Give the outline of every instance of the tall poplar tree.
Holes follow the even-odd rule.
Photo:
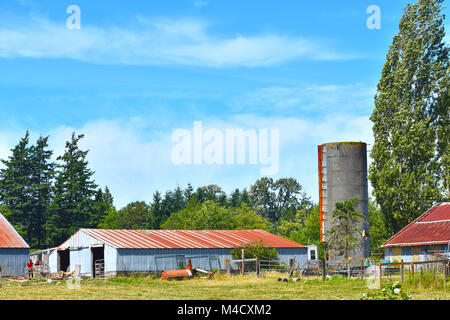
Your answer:
[[[399,25],[399,32],[394,38],[387,55],[375,98],[375,108],[371,117],[375,142],[371,152],[373,160],[369,170],[369,178],[374,189],[374,195],[386,221],[386,226],[391,234],[398,231],[435,203],[448,196],[449,176],[449,154],[448,150],[449,130],[449,49],[444,42],[445,32],[443,24],[444,17],[441,13],[443,0],[419,0],[415,4],[407,5]]]

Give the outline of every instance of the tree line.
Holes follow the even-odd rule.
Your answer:
[[[89,151],[80,149],[80,141],[84,136],[73,133],[70,140],[66,142],[64,153],[56,158],[56,162],[52,160],[54,151],[50,150],[48,144],[49,137],[39,137],[34,144],[30,144],[30,136],[28,132],[11,151],[11,155],[6,160],[2,160],[3,167],[0,171],[0,210],[33,249],[39,249],[58,246],[81,228],[124,229],[262,229],[279,235],[304,245],[313,244],[320,245],[320,231],[319,208],[303,190],[302,186],[295,178],[281,178],[277,180],[266,177],[260,178],[247,189],[235,189],[228,194],[218,185],[208,185],[195,188],[190,183],[184,188],[179,186],[165,192],[155,191],[150,201],[134,201],[119,209],[115,208],[113,196],[107,186],[102,188],[97,185],[94,178],[94,171],[89,168],[87,157]],[[384,216],[374,202],[369,201],[369,220],[372,251],[377,252],[379,246],[390,237]]]
[[[129,229],[262,229],[303,241],[317,242],[319,236],[312,224],[318,222],[318,210],[304,191],[300,183],[293,178],[283,178],[276,180],[269,178],[260,178],[248,189],[236,189],[228,194],[218,185],[201,186],[196,189],[189,183],[184,189],[179,186],[162,194],[157,190],[150,201],[136,201],[116,210],[113,196],[107,186],[102,188],[97,185],[87,160],[88,150],[82,150],[79,145],[84,136],[73,132],[70,140],[66,142],[64,153],[53,160],[54,151],[50,149],[48,143],[49,137],[39,137],[35,143],[30,142],[30,135],[28,130],[12,150],[7,160],[1,160],[3,166],[0,170],[0,210],[33,249],[58,246],[80,228]],[[304,230],[308,235],[304,235],[302,230],[305,225],[310,226]],[[317,219],[310,218],[317,215]]]

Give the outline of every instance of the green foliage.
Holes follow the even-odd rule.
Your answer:
[[[408,272],[404,282],[404,287],[408,289],[415,289],[419,288],[430,289],[444,289],[444,273],[441,271],[435,270],[434,271],[432,267],[428,270],[425,269],[421,271],[417,270],[413,275],[411,272]]]
[[[402,291],[402,284],[397,281],[389,281],[379,292],[371,293],[364,293],[362,298],[359,300],[410,300],[412,299],[411,295],[406,293]]]
[[[48,214],[48,210],[52,197],[52,182],[54,178],[54,172],[55,164],[50,161],[53,151],[47,150],[48,144],[48,137],[44,138],[40,136],[35,145],[29,145],[29,134],[27,130],[24,138],[21,139],[16,147],[11,150],[12,154],[8,160],[2,160],[4,167],[0,172],[0,201],[3,205],[3,210],[8,217],[10,222],[27,242],[30,246],[41,248],[45,243],[45,238],[44,225]]]
[[[310,214],[312,204],[302,191],[302,186],[293,178],[284,178],[276,181],[264,178],[259,180],[251,187],[251,191],[235,189],[229,196],[218,186],[213,184],[200,187],[195,190],[190,184],[184,189],[177,187],[166,192],[163,198],[158,190],[154,193],[152,202],[139,201],[131,203],[118,211],[114,206],[114,199],[108,187],[104,189],[98,188],[93,178],[94,174],[86,159],[89,151],[80,150],[79,144],[85,135],[76,135],[74,131],[70,140],[66,142],[64,153],[58,157],[56,164],[50,160],[54,152],[48,149],[48,137],[40,137],[34,145],[30,145],[28,131],[6,160],[2,160],[4,168],[0,169],[0,210],[33,249],[57,246],[81,228],[126,229],[261,229],[271,232],[277,232],[277,227],[281,224],[280,232],[295,241],[308,242],[315,242],[318,237],[318,213]]]
[[[252,205],[258,214],[268,219],[274,224],[278,224],[283,216],[288,219],[293,217],[298,209],[305,205],[311,205],[310,200],[302,190],[304,190],[297,180],[293,178],[282,178],[275,181],[271,178],[264,177],[258,180],[251,186],[250,195]]]
[[[394,38],[386,58],[375,98],[375,106],[371,118],[374,124],[373,131],[375,140],[371,153],[373,160],[369,170],[369,178],[374,189],[374,195],[383,215],[389,234],[394,234],[434,204],[443,200],[449,193],[449,151],[448,146],[450,125],[449,120],[449,90],[450,86],[449,49],[444,40],[445,32],[443,23],[444,17],[441,13],[443,0],[420,0],[406,7],[399,26],[399,32]]]
[[[115,208],[112,208],[106,212],[106,214],[101,222],[99,223],[98,228],[103,229],[120,229],[121,225],[120,224],[120,216],[118,212]]]
[[[273,228],[269,220],[256,214],[256,212],[249,207],[246,203],[242,203],[239,208],[227,209],[232,211],[233,215],[232,219],[233,229],[237,229],[241,230],[248,229],[260,229],[265,230],[270,232]]]
[[[258,229],[271,230],[271,223],[266,219],[259,216],[251,209],[246,204],[242,204],[240,208],[228,208],[222,207],[219,203],[209,200],[205,201],[201,204],[195,199],[189,201],[186,207],[178,212],[171,214],[167,221],[160,227],[163,229],[181,229],[204,230],[208,229],[215,230],[238,229]]]
[[[50,246],[57,246],[81,228],[85,228],[89,224],[97,190],[97,186],[92,178],[94,172],[88,168],[88,163],[86,159],[88,152],[80,150],[79,143],[84,135],[76,136],[74,132],[70,141],[66,142],[66,146],[64,154],[56,159],[62,162],[57,167],[56,181],[54,187],[54,198],[51,207],[51,212],[47,224]]]
[[[278,254],[276,249],[267,247],[264,241],[261,239],[258,241],[254,241],[244,246],[241,246],[231,249],[230,254],[236,259],[242,259],[242,249],[244,249],[244,258],[247,259],[258,258],[266,260],[273,260],[277,259]]]
[[[150,229],[151,225],[152,225],[151,206],[142,201],[137,201],[129,204],[125,207],[119,210],[118,215],[119,216],[118,223],[119,224],[118,228],[123,229]]]
[[[359,226],[364,220],[364,215],[359,210],[355,210],[355,207],[358,203],[358,199],[354,198],[343,202],[337,202],[332,214],[333,224],[328,233],[329,238],[327,243],[330,249],[335,249],[339,254],[343,254],[345,259],[349,258],[351,250],[357,245],[358,241],[357,235],[363,233]]]
[[[0,170],[0,199],[3,204],[8,210],[7,214],[10,221],[13,225],[17,227],[17,230],[27,242],[31,240],[31,232],[32,226],[29,219],[29,213],[32,206],[31,191],[31,165],[32,149],[29,145],[29,134],[27,130],[25,137],[21,139],[16,147],[11,150],[12,154],[7,160],[1,160],[5,168]]]
[[[320,228],[319,207],[316,205],[310,210],[304,208],[298,210],[293,220],[282,220],[277,230],[279,235],[280,235],[298,243],[306,245],[311,244],[320,244]]]
[[[90,217],[89,228],[96,228],[100,226],[104,221],[106,217],[111,211],[115,211],[113,203],[113,197],[109,191],[108,187],[105,187],[105,191],[101,191],[103,190],[99,188],[96,194],[95,199]]]
[[[384,257],[384,251],[380,246],[384,243],[390,238],[382,212],[378,209],[373,201],[369,200],[369,223],[370,245],[371,255],[374,256]]]

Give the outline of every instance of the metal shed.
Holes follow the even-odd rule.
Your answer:
[[[29,246],[0,212],[0,277],[20,276],[24,276],[26,272],[26,265],[29,255]]]
[[[60,271],[73,271],[76,265],[81,265],[81,275],[94,277],[102,275],[113,275],[125,273],[141,273],[158,272],[169,269],[177,269],[190,258],[194,267],[209,270],[225,270],[225,259],[231,259],[230,249],[250,243],[261,239],[269,247],[276,248],[280,262],[290,263],[293,258],[302,265],[307,264],[307,247],[262,230],[117,230],[95,229],[81,229],[57,248],[56,265],[50,265],[51,272]]]
[[[434,260],[436,255],[449,257],[450,247],[450,202],[437,203],[393,236],[380,247],[385,249],[385,259],[394,262],[399,262],[402,260],[405,262],[416,262]]]

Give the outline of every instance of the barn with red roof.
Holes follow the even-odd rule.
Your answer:
[[[385,258],[393,262],[398,262],[402,260],[405,262],[416,262],[429,260],[442,255],[449,255],[450,237],[450,202],[443,202],[435,205],[428,210],[392,237],[385,243],[381,246],[385,251]]]
[[[74,271],[76,264],[81,266],[81,274],[93,277],[100,275],[114,275],[123,273],[156,272],[171,269],[178,269],[190,259],[194,268],[200,268],[206,270],[225,270],[225,259],[232,259],[231,249],[251,243],[263,241],[264,245],[277,250],[279,260],[288,264],[293,258],[302,265],[307,263],[308,249],[307,247],[263,230],[146,230],[102,229],[81,229],[57,248],[51,252],[48,260],[50,271]]]
[[[1,213],[0,214],[0,277],[21,276],[25,276],[26,265],[29,255],[29,246]]]

